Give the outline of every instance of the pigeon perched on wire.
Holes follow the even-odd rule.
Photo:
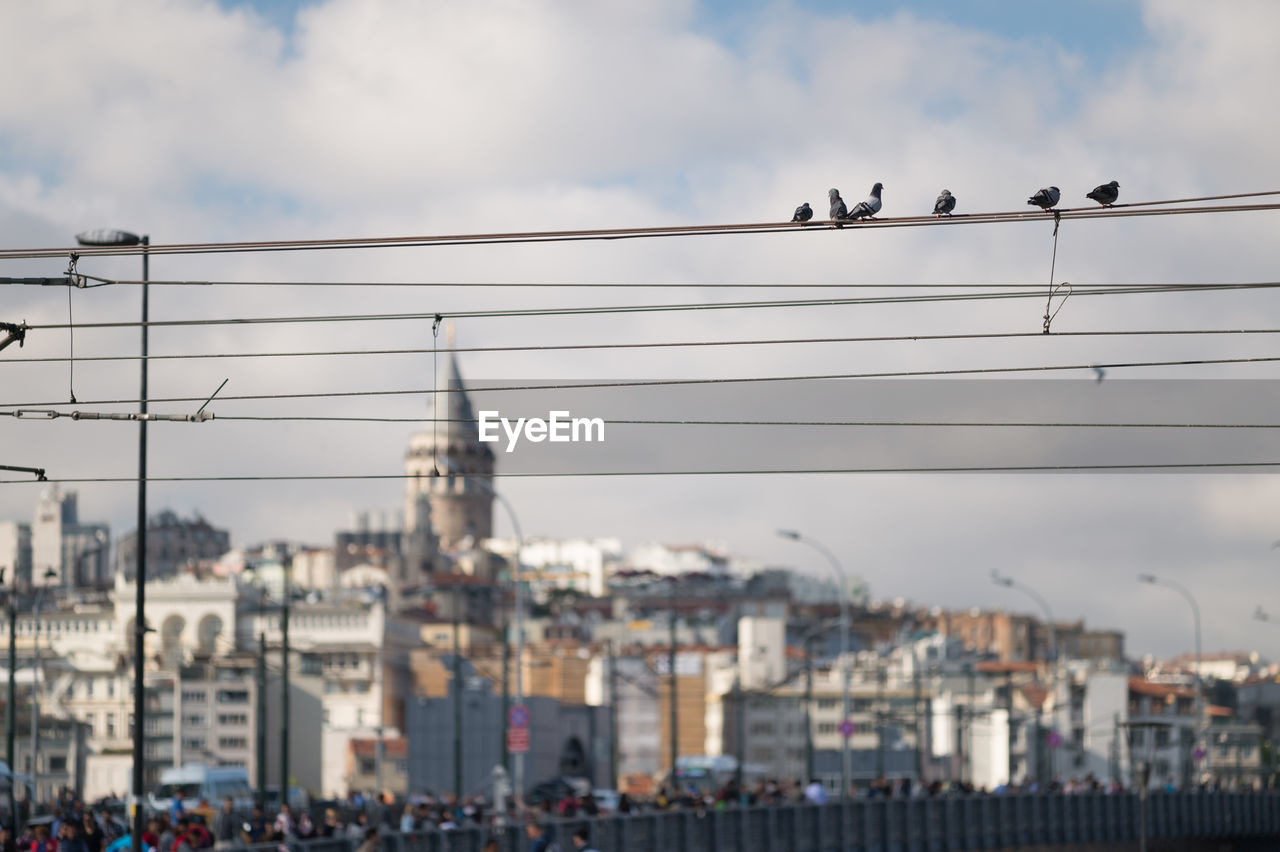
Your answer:
[[[883,187],[881,183],[877,182],[872,187],[870,196],[865,200],[856,204],[847,217],[852,220],[872,217],[881,210],[882,204],[881,196]]]
[[[832,188],[828,194],[830,203],[829,218],[833,220],[847,219],[848,215],[847,207],[844,201],[841,197],[838,189]]]
[[[806,202],[795,209],[792,222],[806,222],[813,218],[813,211],[809,204]]]
[[[935,203],[934,212],[935,216],[940,216],[945,215],[950,216],[956,205],[956,199],[949,190],[944,189],[938,197]]]
[[[1085,196],[1095,201],[1104,206],[1110,206],[1117,202],[1119,186],[1118,182],[1113,180],[1110,183],[1099,185]]]
[[[1047,211],[1054,207],[1058,202],[1060,198],[1060,190],[1055,186],[1043,188],[1029,198],[1027,203],[1034,206],[1038,206]]]

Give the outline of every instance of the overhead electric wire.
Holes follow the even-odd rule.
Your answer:
[[[659,226],[603,229],[581,229],[384,237],[171,244],[152,244],[148,246],[104,246],[8,250],[0,250],[0,259],[64,257],[74,253],[81,257],[149,254],[157,255],[407,247],[478,244],[483,245],[592,240],[618,240],[660,237],[732,234],[736,233],[823,232],[831,229],[826,220],[806,223],[774,222],[736,224]],[[1085,219],[1165,215],[1265,211],[1280,209],[1280,203],[1174,207],[1169,205],[1280,195],[1280,190],[1118,204],[1110,207],[1061,208],[1053,211],[1012,211],[939,217],[928,215],[842,222],[844,232],[851,233],[870,228],[937,226],[1007,222],[1048,222],[1050,215],[1058,219]]]
[[[1012,374],[1109,369],[1215,365],[1280,362],[1280,356],[1259,356],[1255,357],[1156,361],[1104,362],[1085,364],[1017,366],[797,375],[640,380],[604,382],[596,381],[565,383],[447,388],[272,393],[218,396],[219,402],[418,395],[425,396],[452,393],[470,394],[500,392],[720,385],[785,382],[893,378],[913,378],[970,375]],[[0,408],[60,408],[74,403],[57,401],[14,403],[0,402]],[[79,400],[80,405],[112,405],[141,404],[138,399]],[[149,397],[148,403],[204,402],[207,397]]]
[[[1023,298],[1043,298],[1044,291],[1027,291],[872,297],[652,304],[636,305],[506,309],[276,317],[188,319],[184,320],[151,320],[145,323],[148,328],[198,326],[386,321],[391,320],[413,320],[503,318],[723,310],[819,307],[997,300]],[[1138,287],[1075,289],[1068,294],[1075,297],[1102,295],[1127,295],[1160,293],[1268,289],[1280,287],[1280,282],[1227,283]],[[137,320],[75,324],[77,329],[108,328],[134,328],[145,325]],[[70,329],[69,324],[29,324],[29,330],[49,330]]]
[[[1226,429],[1267,430],[1280,429],[1280,423],[1176,422],[1024,421],[931,421],[909,420],[708,420],[686,419],[618,419],[603,417],[606,425],[737,426],[804,427],[895,427],[966,428],[1105,428],[1128,429]],[[455,423],[478,424],[478,419],[446,418],[352,416],[299,415],[234,415],[216,417],[220,421],[282,422],[344,422]],[[0,411],[0,417],[15,413]]]
[[[1120,472],[1198,470],[1215,470],[1280,467],[1280,461],[1248,461],[1244,462],[1204,462],[988,465],[897,467],[804,468],[796,469],[774,468],[727,470],[674,470],[494,473],[480,478],[568,478],[688,476],[793,475],[826,474],[924,474],[947,473],[1038,473],[1100,471]],[[209,476],[147,476],[148,483],[209,482],[314,481],[392,480],[418,478],[418,474],[265,474]],[[137,483],[138,477],[82,477],[51,478],[46,481],[53,484]],[[0,480],[0,485],[28,484],[26,480]]]
[[[1163,329],[1064,331],[1046,335],[1042,332],[988,332],[836,337],[637,342],[631,343],[540,344],[499,346],[453,347],[435,349],[417,348],[226,353],[188,353],[132,355],[79,356],[75,360],[79,362],[92,361],[105,362],[147,360],[190,360],[254,358],[377,356],[464,353],[483,353],[684,348],[734,346],[906,342],[1086,337],[1280,334],[1280,328],[1226,328],[1222,329]],[[65,356],[0,359],[0,364],[58,363],[70,360]]]

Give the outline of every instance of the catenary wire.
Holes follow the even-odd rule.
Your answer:
[[[844,474],[1014,473],[1108,471],[1163,471],[1259,468],[1268,469],[1280,467],[1280,461],[1246,461],[1240,462],[1101,463],[1025,465],[987,465],[896,467],[808,468],[789,469],[777,468],[726,470],[674,470],[494,473],[480,478],[588,478],[635,477]],[[270,474],[203,476],[147,476],[147,482],[223,482],[396,480],[419,478],[417,474],[398,473],[394,474]],[[123,476],[119,477],[51,477],[46,481],[52,484],[137,483],[138,477]],[[25,480],[0,480],[0,485],[31,484]]]
[[[434,320],[437,316],[447,319],[504,318],[722,310],[821,307],[1014,299],[1021,298],[1044,298],[1043,290],[1025,291],[844,298],[800,299],[754,301],[679,303],[635,305],[419,312],[273,317],[152,320],[144,324],[148,327],[183,327],[200,326],[384,321],[391,320]],[[1270,289],[1280,287],[1280,282],[1250,282],[1246,283],[1183,285],[1155,285],[1148,287],[1074,289],[1071,296],[1120,295]],[[77,324],[76,329],[103,328],[137,328],[143,324],[137,320]],[[69,329],[69,324],[51,323],[28,325],[29,330],[52,330]]]
[[[988,332],[840,337],[757,339],[616,343],[545,344],[440,348],[436,350],[421,348],[225,353],[189,353],[129,355],[80,356],[77,361],[193,360],[239,358],[376,356],[463,353],[481,353],[652,349],[698,347],[941,341],[1044,338],[1206,335],[1249,335],[1280,334],[1280,328],[1166,329],[1067,331],[1046,335],[1042,332]],[[0,359],[0,364],[57,363],[69,360],[64,356]]]
[[[591,240],[618,240],[659,237],[790,232],[824,232],[830,229],[828,220],[808,223],[778,222],[537,231],[386,237],[172,244],[154,244],[147,246],[117,246],[0,250],[0,259],[63,257],[75,252],[79,257],[152,254],[157,255],[405,247],[478,244],[483,245]],[[1051,212],[1061,219],[1081,219],[1280,210],[1280,203],[1172,207],[1168,205],[1280,195],[1279,190],[1119,204],[1109,207],[1061,208]],[[1012,211],[939,217],[930,215],[850,221],[842,223],[844,231],[852,233],[869,228],[939,226],[1009,222],[1048,222],[1046,211]]]
[[[719,385],[807,381],[1011,374],[1109,369],[1215,365],[1280,362],[1280,356],[1257,357],[1092,363],[1088,364],[1015,366],[828,374],[640,380],[629,381],[561,383],[458,388],[433,388],[228,395],[220,396],[218,401],[278,400],[420,395],[427,396],[449,393],[472,394],[498,392]],[[0,403],[0,408],[61,408],[72,403],[58,401]],[[78,402],[82,405],[112,405],[141,404],[139,399],[105,399]],[[184,397],[148,398],[147,403],[173,403],[204,402],[206,397]]]
[[[816,427],[898,427],[979,428],[1105,428],[1128,429],[1223,429],[1268,430],[1280,429],[1280,423],[1176,422],[1025,421],[943,421],[869,420],[706,420],[684,419],[624,419],[602,418],[610,426],[623,425],[727,426]],[[455,423],[478,424],[478,419],[403,417],[299,415],[233,415],[216,417],[218,421],[284,422],[342,422]],[[15,413],[0,411],[0,417]]]

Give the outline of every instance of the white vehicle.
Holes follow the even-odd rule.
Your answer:
[[[250,810],[255,802],[247,771],[243,768],[210,767],[203,764],[188,764],[181,767],[162,770],[159,787],[148,796],[150,807],[157,811],[167,811],[171,808],[175,793],[181,790],[185,810],[197,808],[203,799],[214,809],[220,808],[224,799],[230,795],[237,809]]]

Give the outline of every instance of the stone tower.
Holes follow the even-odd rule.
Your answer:
[[[489,446],[480,442],[475,415],[459,370],[455,354],[450,353],[438,376],[427,429],[412,436],[406,458],[405,531],[410,532],[429,522],[442,549],[453,549],[469,537],[476,542],[492,535],[492,476],[495,466],[494,454]],[[483,485],[473,481],[473,477],[482,479]]]

